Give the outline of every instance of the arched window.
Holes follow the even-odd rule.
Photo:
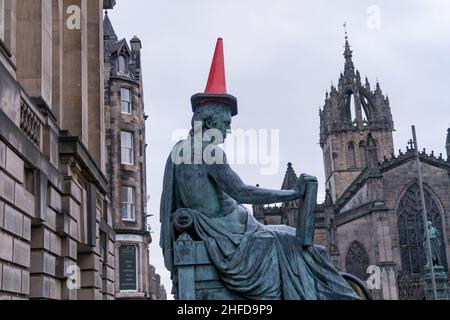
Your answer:
[[[426,263],[426,254],[423,244],[424,234],[424,230],[422,214],[422,209],[419,185],[415,182],[407,191],[402,198],[397,209],[398,226],[400,239],[400,249],[403,271],[412,274],[420,274],[424,271],[424,267]],[[436,198],[425,188],[425,200],[428,216],[428,220],[432,222],[443,238],[441,209]],[[441,240],[442,245],[441,250],[441,256],[445,269],[448,270],[445,249],[445,241]]]
[[[345,262],[346,264],[346,272],[351,274],[355,276],[364,281],[368,279],[367,270],[369,266],[369,259],[365,249],[362,244],[355,240],[351,245],[347,253]]]
[[[367,166],[366,151],[366,143],[365,141],[361,141],[359,145],[359,152],[360,164],[361,168],[365,168]]]
[[[371,137],[373,136],[370,136],[368,142],[366,151],[366,161],[367,166],[372,167],[373,167],[377,166],[379,162],[378,151],[378,142]]]
[[[124,75],[128,74],[128,65],[127,58],[123,55],[119,55],[118,60],[118,71],[120,74],[124,74]]]
[[[137,264],[137,247],[134,245],[122,245],[119,249],[119,271],[120,291],[138,291],[137,278],[138,273]]]
[[[355,99],[354,95],[352,91],[350,91],[345,95],[346,115],[347,119],[349,123],[353,126],[354,125],[356,125],[356,116]]]
[[[347,155],[348,165],[349,169],[353,169],[356,168],[356,160],[355,151],[355,147],[353,142],[351,142],[348,144],[347,151]]]
[[[332,170],[332,162],[330,148],[328,147],[325,152],[325,167],[326,179],[328,179],[331,174]]]

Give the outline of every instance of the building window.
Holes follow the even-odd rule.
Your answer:
[[[349,169],[354,169],[356,168],[356,164],[355,147],[352,141],[348,144],[347,157],[348,161],[348,165]]]
[[[367,270],[369,266],[369,259],[367,254],[363,246],[359,242],[355,241],[351,245],[347,253],[346,260],[346,272],[351,274],[357,277],[364,282],[368,277]]]
[[[128,65],[127,58],[123,55],[119,55],[118,60],[118,71],[119,73],[124,75],[128,74]]]
[[[359,145],[359,155],[361,164],[361,168],[366,168],[367,166],[366,149],[366,143],[363,141],[361,141]]]
[[[103,264],[106,264],[108,260],[108,241],[109,241],[107,233],[100,231],[100,254],[102,261],[103,259]]]
[[[332,158],[330,146],[325,151],[324,158],[325,156],[325,160],[324,162],[325,166],[325,170],[326,180],[328,180],[331,175],[333,171],[333,166],[334,162]]]
[[[121,156],[122,164],[133,165],[134,163],[134,134],[131,132],[126,131],[122,131],[121,134]]]
[[[137,247],[134,245],[122,245],[119,249],[119,271],[120,291],[125,292],[135,292],[138,290],[137,279],[138,279],[137,274],[138,271],[137,266]]]
[[[423,274],[425,265],[427,260],[423,243],[425,232],[422,215],[422,206],[419,185],[416,183],[409,188],[400,201],[397,211],[398,224],[400,241],[400,249],[403,271],[408,274]],[[435,227],[439,232],[441,236],[441,243],[445,244],[443,236],[443,229],[445,225],[442,220],[441,207],[436,198],[432,195],[430,191],[425,188],[424,190],[428,221],[431,221]],[[446,245],[441,245],[441,260],[447,272],[448,269],[446,254]]]
[[[125,88],[121,88],[121,94],[120,92],[121,102],[121,112],[126,114],[130,114],[132,113],[131,96],[131,92],[130,90]]]
[[[135,207],[136,202],[135,199],[135,189],[131,187],[122,187],[122,220],[125,221],[134,221],[136,220]]]
[[[0,38],[3,42],[5,40],[4,33],[4,27],[5,27],[4,23],[5,19],[4,14],[4,1],[2,0],[0,0]]]

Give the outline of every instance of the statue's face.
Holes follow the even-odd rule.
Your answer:
[[[227,108],[224,108],[224,109],[216,114],[213,118],[214,119],[208,119],[206,122],[208,129],[215,129],[219,131],[222,135],[224,142],[226,138],[231,129],[232,118],[231,113]]]

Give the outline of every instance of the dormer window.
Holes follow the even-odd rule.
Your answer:
[[[125,75],[129,74],[128,73],[128,63],[127,58],[123,55],[119,55],[118,62],[118,73]]]

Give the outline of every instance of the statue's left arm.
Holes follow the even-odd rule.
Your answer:
[[[318,181],[315,177],[304,175],[301,176],[297,185],[293,190],[272,190],[246,185],[237,174],[233,171],[229,165],[225,162],[225,164],[214,164],[209,166],[209,176],[215,181],[219,188],[239,203],[257,205],[278,203],[292,201],[301,198],[305,193],[307,181]]]

